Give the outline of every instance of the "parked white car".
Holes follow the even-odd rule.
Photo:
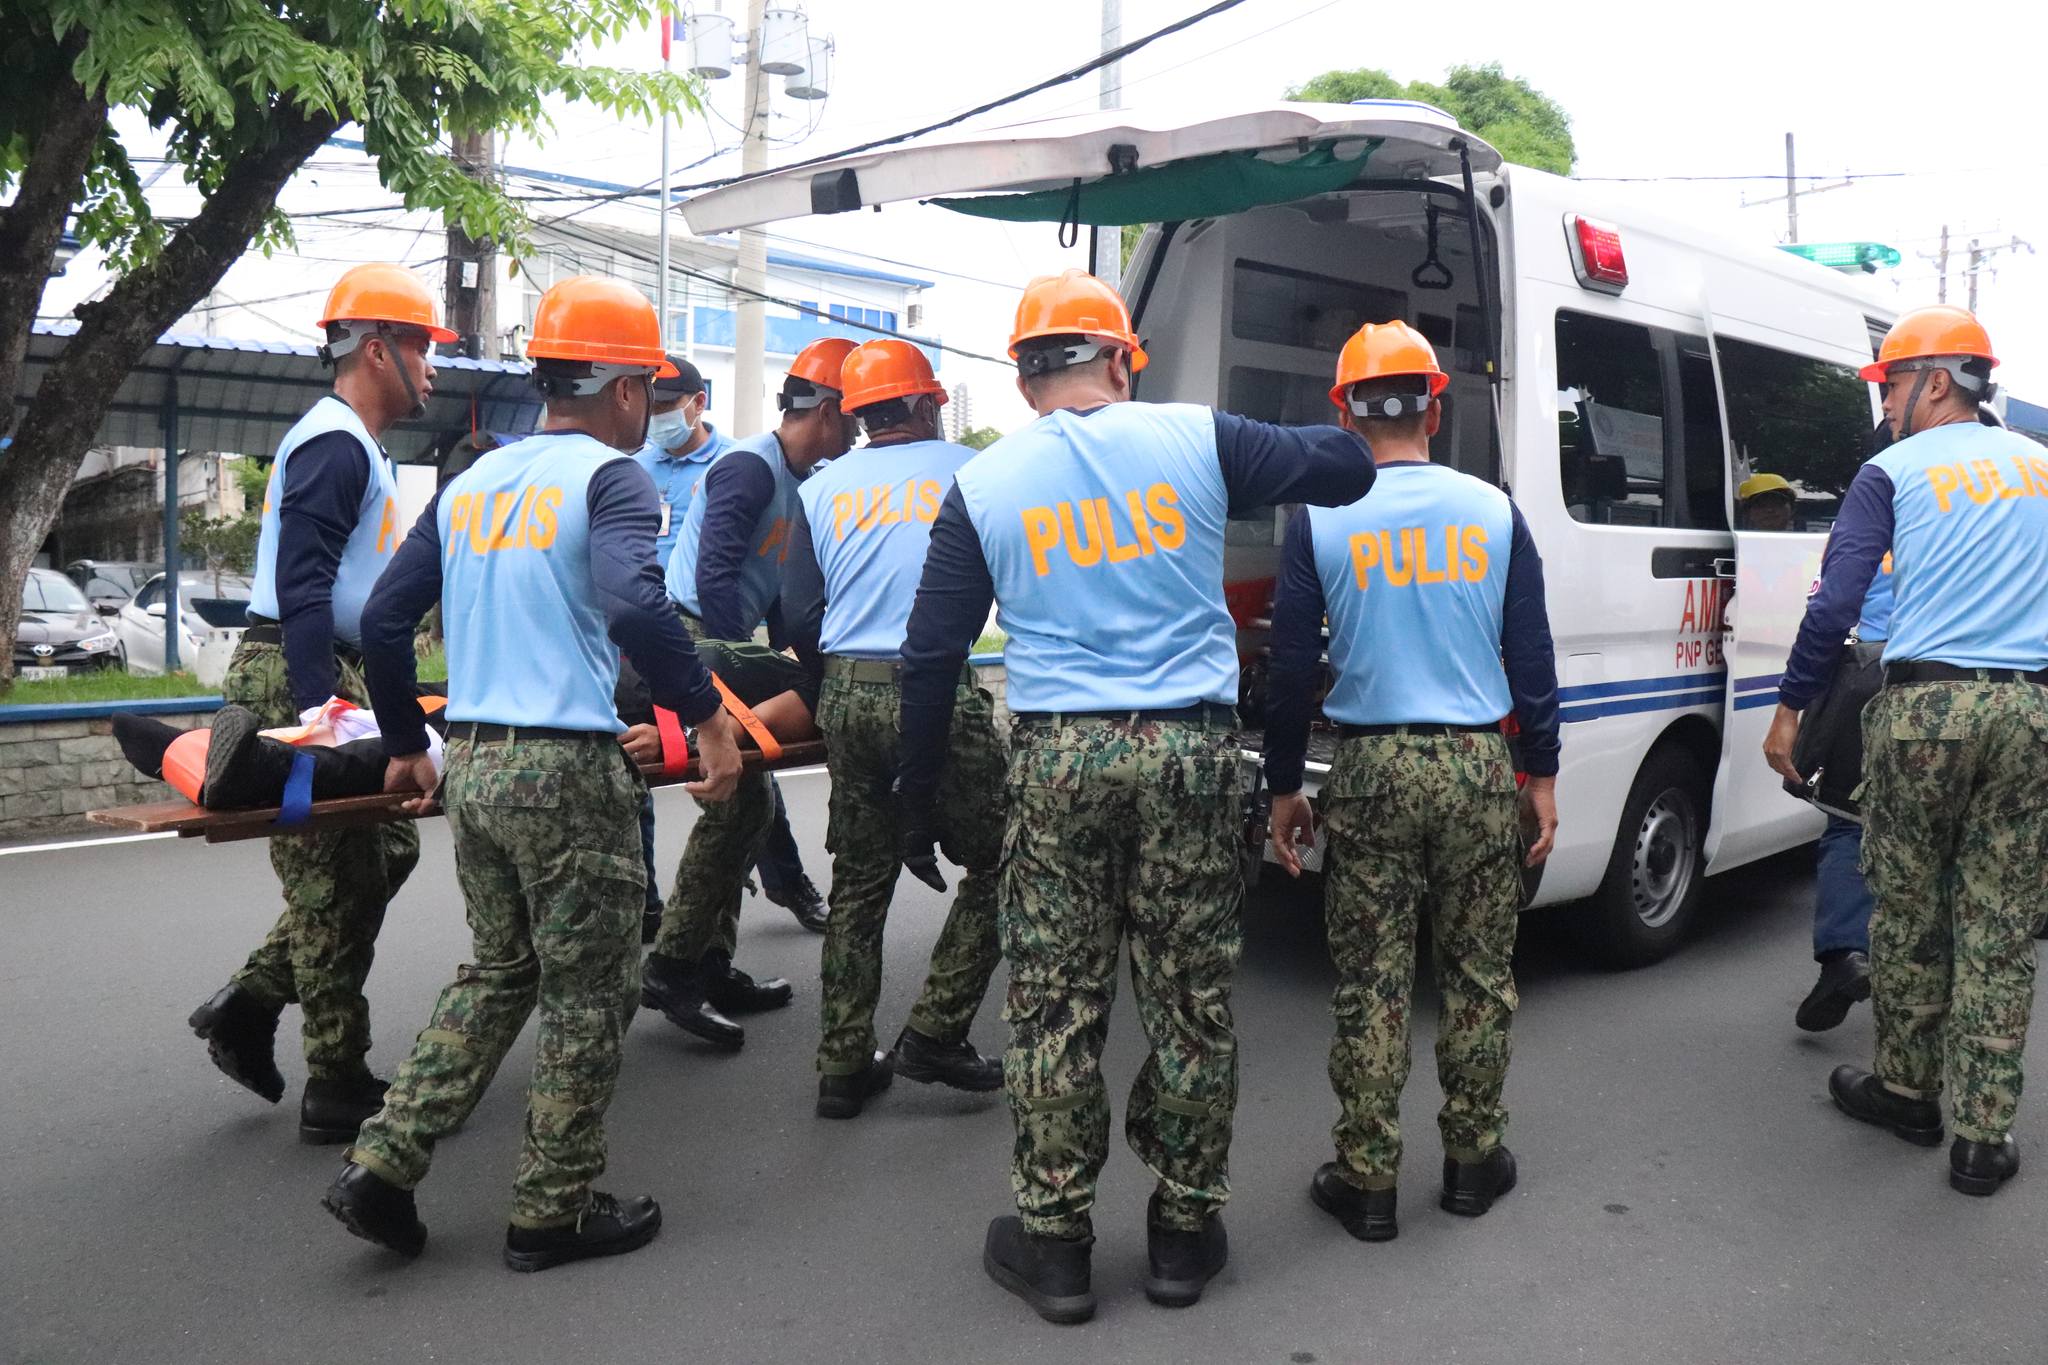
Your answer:
[[[219,686],[234,644],[246,629],[252,585],[247,577],[186,571],[179,577],[179,666],[195,670],[202,685]],[[167,575],[159,574],[149,580],[117,614],[114,623],[132,673],[151,675],[163,674]]]

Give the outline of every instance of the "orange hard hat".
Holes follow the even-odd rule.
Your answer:
[[[946,390],[936,379],[929,361],[917,346],[906,340],[883,338],[862,343],[849,354],[843,366],[841,409],[849,412],[892,399],[927,394],[936,395],[939,403],[947,402]]]
[[[1943,357],[1970,357],[1980,359],[1992,367],[1998,366],[1987,332],[1971,312],[1963,308],[1945,304],[1919,308],[1906,313],[1895,322],[1883,338],[1877,359],[1859,370],[1859,377],[1870,382],[1883,382],[1891,365],[1906,360]]]
[[[356,266],[344,273],[330,291],[318,325],[325,327],[332,323],[353,321],[380,322],[422,328],[434,342],[452,342],[458,335],[441,324],[438,302],[432,293],[411,272],[395,264],[373,263]]]
[[[582,274],[557,282],[544,293],[536,309],[527,355],[534,360],[580,361],[601,365],[649,368],[659,377],[672,377],[677,373],[663,350],[659,323],[652,303],[634,287],[616,280]]]
[[[1346,404],[1347,390],[1360,381],[1412,375],[1428,375],[1430,396],[1439,395],[1450,379],[1441,369],[1432,346],[1423,335],[1401,320],[1378,324],[1366,323],[1345,342],[1338,360],[1335,384],[1328,393],[1332,402],[1341,408]]]
[[[843,367],[847,357],[858,347],[854,341],[842,337],[824,337],[807,345],[796,355],[787,375],[839,392],[841,388]]]
[[[1020,300],[1007,353],[1017,359],[1021,343],[1038,338],[1076,335],[1129,347],[1131,371],[1143,370],[1149,359],[1134,331],[1126,304],[1116,290],[1085,271],[1073,267],[1056,276],[1040,276],[1029,282]]]

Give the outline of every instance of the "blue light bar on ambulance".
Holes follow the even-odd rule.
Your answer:
[[[1846,242],[1811,244],[1781,244],[1780,249],[1832,269],[1848,272],[1874,273],[1878,270],[1896,268],[1903,258],[1898,250],[1877,242]]]
[[[1618,230],[1613,224],[1567,213],[1564,222],[1575,274],[1581,286],[1613,293],[1622,292],[1630,280]]]

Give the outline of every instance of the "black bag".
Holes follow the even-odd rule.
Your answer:
[[[1786,792],[1833,814],[1861,822],[1860,809],[1854,795],[1862,779],[1862,712],[1883,685],[1883,641],[1866,643],[1853,641],[1844,644],[1835,675],[1826,690],[1807,707],[1792,754],[1793,766],[1807,778],[1804,784],[1784,782]]]

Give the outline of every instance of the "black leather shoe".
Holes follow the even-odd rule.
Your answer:
[[[767,886],[765,876],[763,880],[764,894],[769,901],[790,911],[801,926],[812,933],[821,934],[825,932],[829,917],[825,899],[808,875],[799,875],[793,885]]]
[[[987,1231],[983,1259],[984,1270],[997,1284],[1024,1300],[1043,1319],[1060,1325],[1086,1322],[1095,1312],[1096,1300],[1089,1285],[1093,1236],[1069,1239],[1035,1235],[1026,1231],[1017,1215],[994,1218]]]
[[[1148,1300],[1165,1307],[1188,1307],[1200,1300],[1205,1286],[1226,1264],[1228,1257],[1228,1239],[1220,1214],[1211,1214],[1199,1231],[1189,1231],[1165,1227],[1159,1220],[1160,1195],[1155,1191],[1147,1207],[1148,1274],[1143,1287]]]
[[[351,1162],[330,1186],[321,1204],[354,1235],[412,1258],[421,1254],[427,1238],[427,1229],[417,1216],[414,1192],[396,1186],[368,1168]]]
[[[508,1227],[503,1260],[514,1271],[532,1272],[579,1260],[627,1253],[642,1248],[655,1237],[661,1227],[661,1209],[651,1197],[639,1196],[621,1200],[609,1194],[592,1191],[588,1207],[576,1223],[547,1228]]]
[[[911,1081],[942,1084],[959,1090],[978,1093],[999,1090],[1004,1083],[1000,1060],[979,1054],[968,1039],[949,1044],[939,1042],[907,1025],[897,1040],[893,1050],[896,1073]]]
[[[785,978],[772,978],[758,982],[746,972],[736,969],[722,952],[715,951],[706,955],[702,969],[703,988],[706,998],[714,1009],[726,1014],[756,1013],[785,1007],[791,1003],[794,989]]]
[[[2020,1163],[2016,1142],[2008,1135],[1999,1143],[1981,1142],[1957,1137],[1952,1144],[1950,1156],[1951,1165],[1950,1184],[1957,1191],[1974,1196],[1991,1196],[2017,1172]]]
[[[1518,1173],[1515,1158],[1503,1144],[1494,1148],[1477,1162],[1464,1162],[1446,1157],[1443,1168],[1443,1188],[1439,1204],[1446,1212],[1465,1217],[1479,1217],[1488,1212],[1496,1199],[1515,1188]]]
[[[738,1051],[745,1041],[744,1029],[712,1007],[705,997],[700,966],[655,952],[648,955],[643,964],[642,1004],[655,1009],[678,1027],[724,1051]]]
[[[1316,1206],[1334,1217],[1353,1237],[1365,1242],[1385,1242],[1398,1236],[1397,1191],[1393,1188],[1367,1190],[1359,1188],[1342,1178],[1336,1162],[1320,1165],[1311,1181],[1310,1196]]]
[[[1796,1026],[1804,1031],[1819,1032],[1833,1029],[1843,1022],[1853,1004],[1868,999],[1871,992],[1869,959],[1865,952],[1851,950],[1821,966],[1818,979],[1798,1008],[1795,1017]]]
[[[302,1094],[300,1136],[302,1141],[311,1144],[329,1144],[351,1142],[364,1122],[381,1110],[389,1082],[373,1077],[365,1077],[358,1080],[336,1081],[309,1079]]]
[[[1829,1078],[1829,1090],[1837,1107],[1852,1118],[1887,1129],[1900,1138],[1919,1146],[1932,1147],[1940,1144],[1943,1134],[1940,1106],[1935,1102],[1899,1096],[1888,1090],[1872,1073],[1847,1065],[1835,1067]]]
[[[232,982],[190,1015],[187,1022],[197,1037],[206,1041],[212,1063],[228,1078],[274,1104],[281,1100],[285,1085],[274,1059],[274,1040],[280,1009],[271,1009],[245,988]]]
[[[894,1059],[892,1054],[877,1051],[868,1066],[859,1072],[839,1075],[820,1075],[815,1113],[820,1117],[835,1119],[849,1119],[859,1116],[868,1100],[886,1090],[894,1079]]]

